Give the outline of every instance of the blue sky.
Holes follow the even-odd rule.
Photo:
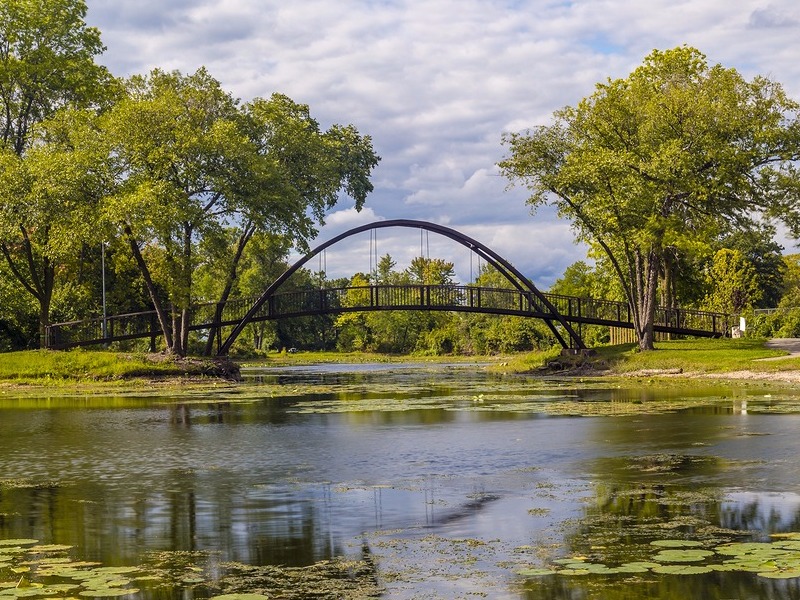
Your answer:
[[[383,160],[373,175],[375,190],[360,214],[344,202],[329,215],[317,241],[323,241],[351,227],[379,219],[404,218],[427,220],[453,227],[492,247],[545,289],[571,263],[584,258],[584,249],[574,244],[569,225],[546,210],[530,216],[522,189],[509,189],[494,165],[504,156],[501,134],[548,123],[553,111],[591,94],[597,82],[628,75],[653,48],[664,49],[686,44],[699,48],[711,62],[736,68],[748,78],[760,73],[782,83],[792,98],[800,99],[800,4],[793,0],[572,0],[167,0],[88,0],[87,22],[100,28],[107,50],[100,60],[118,77],[145,73],[156,67],[191,72],[203,65],[235,95],[245,100],[279,91],[308,106],[324,128],[333,123],[352,123],[364,134],[369,134]],[[369,236],[327,251],[327,264],[331,275],[369,269]],[[379,236],[378,254],[390,253],[402,267],[420,250],[419,234],[383,229]],[[430,255],[455,260],[461,280],[469,276],[469,257],[457,246],[430,236]]]

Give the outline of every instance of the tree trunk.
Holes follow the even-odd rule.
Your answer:
[[[168,353],[173,351],[173,338],[171,325],[167,318],[167,314],[159,299],[147,265],[141,253],[138,243],[134,237],[130,225],[124,224],[124,231],[133,255],[144,281],[149,294],[160,325],[163,333],[165,344],[165,349]]]
[[[246,245],[254,233],[255,229],[249,222],[243,229],[243,233],[238,240],[236,249],[226,279],[224,287],[216,306],[213,321],[215,324],[221,322],[224,306],[229,298],[237,276],[238,266],[244,251]],[[209,333],[204,352],[204,356],[209,356],[213,353],[214,339],[217,335],[221,326],[212,325]]]
[[[660,255],[652,248],[644,257],[637,249],[634,258],[634,271],[633,290],[636,305],[633,309],[634,324],[640,350],[654,350],[654,326],[655,312],[660,266]]]
[[[32,244],[28,235],[28,230],[23,226],[19,226],[23,240],[21,246],[24,256],[24,267],[20,266],[12,255],[8,246],[4,243],[0,246],[0,250],[5,258],[11,272],[27,292],[35,298],[39,305],[39,347],[44,349],[47,345],[47,328],[50,323],[50,310],[55,280],[55,267],[49,259],[43,256],[41,258],[41,275],[37,266]],[[45,236],[49,236],[49,227],[45,227]],[[22,273],[23,268],[27,270],[28,278]]]

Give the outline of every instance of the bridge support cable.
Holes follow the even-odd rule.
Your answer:
[[[371,238],[377,246],[377,229],[396,227],[417,228],[421,230],[420,235],[421,252],[423,248],[423,232],[433,232],[448,238],[470,249],[478,256],[479,262],[481,258],[494,267],[522,294],[526,296],[531,309],[535,307],[540,314],[547,315],[542,318],[563,348],[585,349],[586,347],[580,336],[541,292],[520,272],[501,256],[483,244],[451,228],[423,221],[398,219],[377,222],[356,227],[338,235],[318,246],[296,262],[271,284],[253,304],[243,318],[238,321],[227,338],[219,348],[218,355],[227,355],[233,343],[243,330],[245,326],[255,318],[264,305],[289,278],[315,256],[342,240],[366,231],[375,231]]]

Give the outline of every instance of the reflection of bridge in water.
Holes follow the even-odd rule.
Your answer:
[[[537,318],[544,321],[562,346],[580,349],[586,347],[573,325],[596,325],[633,329],[633,319],[628,305],[622,302],[565,296],[541,292],[506,260],[484,245],[452,229],[422,221],[397,220],[379,222],[352,229],[315,248],[291,267],[258,297],[231,299],[223,303],[198,304],[193,309],[191,331],[206,330],[216,333],[218,354],[226,354],[236,338],[248,323],[288,318],[349,312],[400,310],[454,311]],[[410,227],[437,233],[464,245],[495,268],[510,284],[510,288],[497,288],[474,285],[428,285],[424,284],[333,287],[282,291],[283,284],[311,259],[339,241],[362,232],[387,227]],[[45,343],[49,348],[58,349],[150,337],[152,346],[162,332],[154,310],[49,325]],[[654,330],[662,333],[708,337],[724,337],[732,324],[730,315],[693,310],[660,308],[656,310]],[[231,329],[224,341],[221,334],[222,328]]]

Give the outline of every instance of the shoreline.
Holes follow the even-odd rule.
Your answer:
[[[4,355],[8,359],[0,368],[0,398],[67,395],[73,396],[174,394],[178,396],[208,392],[243,393],[242,370],[262,367],[276,369],[323,364],[389,364],[460,365],[488,370],[499,375],[574,381],[583,378],[610,385],[652,383],[657,380],[675,385],[681,382],[703,381],[741,385],[748,384],[785,386],[800,384],[800,339],[724,340],[684,340],[662,343],[652,352],[637,352],[633,344],[599,347],[590,355],[557,354],[555,350],[496,356],[444,356],[388,355],[365,353],[303,352],[295,354],[278,354],[237,359],[192,357],[177,358],[162,354],[141,354],[81,351],[73,352],[31,351]]]

